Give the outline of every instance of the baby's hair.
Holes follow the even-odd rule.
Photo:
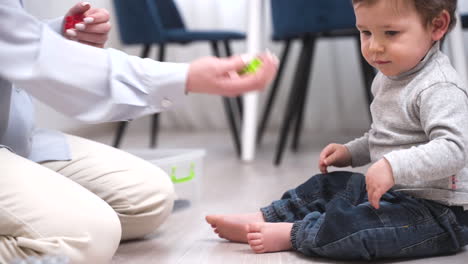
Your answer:
[[[433,19],[437,17],[444,9],[449,13],[451,20],[448,29],[449,32],[453,28],[456,23],[457,18],[455,14],[457,6],[457,0],[402,0],[405,1],[412,1],[418,13],[422,16],[423,22],[427,25],[431,24]],[[375,4],[378,0],[352,0],[353,5],[360,3],[368,4],[370,5]]]

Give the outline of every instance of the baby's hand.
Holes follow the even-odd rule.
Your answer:
[[[395,185],[394,180],[392,169],[388,161],[384,157],[378,161],[369,168],[365,176],[366,178],[366,187],[369,201],[374,208],[379,209],[379,202],[381,197],[391,188]]]
[[[345,167],[351,165],[351,155],[348,150],[344,145],[332,143],[328,145],[324,148],[320,154],[319,163],[319,168],[322,173],[328,173],[327,167],[330,166],[341,167]]]

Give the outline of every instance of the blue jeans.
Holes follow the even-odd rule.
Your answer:
[[[339,259],[368,259],[423,257],[455,253],[461,250],[468,242],[468,226],[461,224],[451,208],[428,200],[418,199],[397,191],[390,190],[381,198],[379,210],[374,209],[368,201],[364,175],[350,172],[335,172],[327,174],[318,174],[296,188],[286,192],[280,200],[274,202],[269,206],[261,209],[267,222],[285,222],[294,223],[291,233],[291,241],[294,249],[308,256],[318,256]]]

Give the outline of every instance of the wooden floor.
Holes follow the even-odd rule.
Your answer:
[[[264,254],[254,254],[247,245],[226,242],[218,238],[204,220],[206,214],[223,213],[255,212],[261,207],[280,197],[284,191],[301,183],[318,171],[317,166],[318,152],[329,141],[344,142],[358,135],[340,136],[336,135],[318,136],[305,135],[300,151],[296,153],[286,152],[283,163],[278,168],[272,165],[275,142],[275,138],[267,138],[263,147],[258,150],[255,162],[247,163],[238,160],[234,154],[229,135],[222,133],[189,133],[183,134],[163,133],[160,139],[160,148],[204,148],[207,152],[204,162],[204,173],[199,179],[199,197],[190,201],[177,202],[176,209],[163,226],[153,234],[141,240],[121,243],[112,264],[145,264],[149,263],[168,264],[196,264],[200,263],[215,264],[238,264],[245,263],[266,264],[289,263],[293,264],[308,263],[356,263],[305,257],[295,252],[287,252]],[[445,264],[464,264],[468,262],[468,250],[456,255],[416,260],[377,262],[380,263]],[[123,148],[145,147],[147,140],[147,134],[126,136]],[[104,137],[95,137],[98,141],[109,143],[111,139]],[[358,171],[365,171],[364,167]]]

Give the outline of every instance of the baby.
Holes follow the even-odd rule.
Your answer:
[[[361,35],[361,50],[367,61],[379,70],[372,86],[374,98],[371,109],[373,123],[370,130],[362,137],[345,144],[330,144],[322,150],[318,165],[321,172],[296,188],[288,191],[280,199],[254,213],[230,215],[207,215],[206,220],[220,237],[235,242],[248,243],[255,253],[295,250],[309,256],[319,256],[340,259],[366,259],[422,257],[459,252],[468,242],[468,99],[464,84],[450,64],[449,60],[440,50],[440,43],[455,23],[456,0],[353,0],[357,26]],[[372,163],[365,175],[346,171],[328,173],[327,167],[361,166]]]

